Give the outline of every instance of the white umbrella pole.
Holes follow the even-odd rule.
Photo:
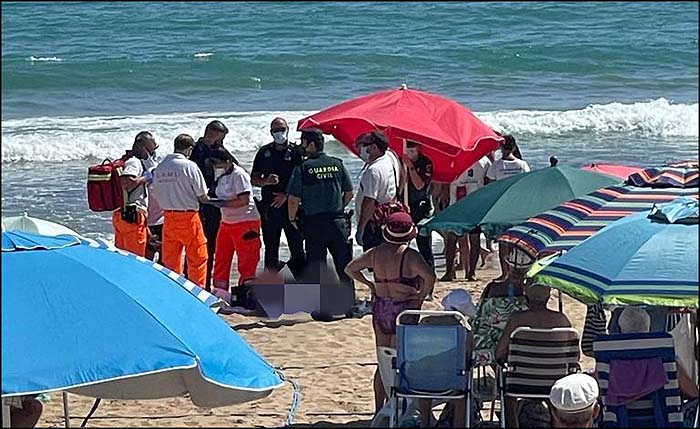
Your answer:
[[[68,395],[66,391],[62,392],[63,399],[64,419],[65,423],[65,427],[68,428],[70,427],[70,421],[68,403]]]
[[[3,398],[2,415],[2,420],[3,422],[2,427],[5,428],[10,428],[11,426],[11,415],[10,406],[4,403],[4,399]]]

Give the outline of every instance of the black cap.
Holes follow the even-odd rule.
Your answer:
[[[214,120],[209,123],[206,128],[206,131],[214,131],[221,132],[225,134],[228,134],[229,130],[228,129],[222,122],[218,120]]]
[[[308,142],[313,143],[320,142],[324,142],[323,134],[320,130],[315,128],[310,128],[312,129],[307,129],[301,130],[301,139],[305,140]]]

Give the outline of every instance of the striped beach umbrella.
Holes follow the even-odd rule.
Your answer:
[[[698,199],[685,197],[655,207],[651,210],[629,216],[612,223],[552,262],[534,276],[536,283],[556,288],[586,304],[641,305],[652,305],[672,307],[698,307]]]
[[[646,169],[632,175],[625,185],[616,185],[600,189],[581,197],[566,202],[555,208],[529,219],[524,223],[509,229],[498,237],[498,241],[515,245],[533,256],[552,253],[570,249],[590,237],[608,224],[629,215],[651,209],[654,204],[669,202],[680,197],[691,197],[698,198],[698,169],[683,167],[665,167],[661,168]]]

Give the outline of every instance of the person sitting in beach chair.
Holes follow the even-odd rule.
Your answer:
[[[372,295],[373,326],[376,343],[379,367],[374,377],[375,411],[379,412],[386,400],[393,377],[390,360],[395,356],[396,340],[396,318],[402,311],[410,309],[418,310],[427,296],[433,289],[436,278],[433,270],[416,250],[410,248],[409,244],[418,232],[409,214],[400,212],[390,215],[383,229],[384,243],[367,251],[346,266],[345,271],[348,276],[370,288]],[[373,283],[365,277],[361,270],[373,269],[374,277]]]
[[[492,281],[486,286],[478,302],[477,314],[473,321],[474,341],[474,357],[477,365],[487,365],[495,363],[494,353],[497,344],[500,339],[511,314],[527,309],[527,301],[523,294],[524,276],[533,261],[528,254],[513,247],[506,260],[510,267],[508,271],[509,275],[505,281]]]
[[[409,398],[417,400],[420,413],[420,427],[431,427],[434,401],[449,401],[453,411],[451,427],[471,427],[471,385],[472,375],[468,349],[471,345],[467,317],[460,311],[422,311],[408,310],[398,315],[397,338],[397,356],[394,368],[396,376],[390,392],[393,402],[394,422],[400,409],[398,398]]]
[[[598,418],[600,411],[600,406],[598,402],[599,390],[597,381],[589,375],[581,373],[575,373],[560,379],[552,386],[549,397],[552,428],[588,428],[593,427]]]
[[[444,315],[434,314],[421,319],[419,324],[432,325],[445,325],[452,326],[461,324],[460,320],[449,312],[459,312],[467,318],[467,322],[476,316],[476,309],[471,296],[467,290],[463,289],[453,289],[444,297],[441,303],[445,313]],[[438,422],[438,426],[460,427],[463,422],[463,418],[466,414],[466,403],[464,399],[457,399],[455,400],[448,400],[439,417]],[[417,404],[423,427],[427,426],[429,422],[428,418],[433,407],[440,404],[431,399],[419,399]],[[470,334],[467,338],[466,350],[469,356],[473,347],[473,338]],[[478,423],[480,417],[478,409],[472,407],[472,422],[477,421]]]
[[[698,389],[681,363],[677,362],[673,338],[670,334],[663,332],[650,333],[651,319],[649,315],[642,307],[626,307],[620,314],[618,321],[621,333],[598,337],[594,344],[597,376],[601,381],[601,385],[605,408],[603,425],[610,427],[639,427],[649,425],[660,427],[692,427],[698,402]],[[681,398],[688,399],[686,403],[681,403]]]
[[[527,285],[522,289],[527,300],[528,306],[528,310],[517,312],[512,314],[495,349],[495,357],[498,362],[506,362],[509,352],[509,348],[511,341],[511,334],[517,329],[521,327],[528,327],[538,329],[567,328],[571,328],[571,323],[567,317],[562,313],[547,308],[551,290],[549,287],[541,285]],[[513,411],[516,409],[516,398],[511,397],[507,397],[504,406],[505,409]],[[516,419],[515,415],[511,415],[511,419]],[[526,406],[537,406],[528,404]],[[519,418],[516,420],[523,420],[523,418]],[[531,413],[534,415],[539,413]]]
[[[501,427],[520,427],[521,422],[526,427],[548,426],[549,422],[537,421],[535,426],[531,421],[520,421],[523,416],[535,416],[528,408],[542,406],[541,401],[545,401],[549,398],[550,390],[557,380],[572,373],[580,371],[580,366],[578,362],[580,357],[578,332],[570,327],[560,327],[541,329],[521,326],[515,329],[510,336],[507,357],[499,373],[500,389],[500,397],[502,406]]]

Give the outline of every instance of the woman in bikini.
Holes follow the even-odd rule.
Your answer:
[[[385,387],[390,385],[392,376],[390,365],[387,372],[386,365],[381,365],[395,352],[396,342],[396,316],[403,311],[409,309],[420,309],[425,298],[432,292],[436,279],[433,269],[427,264],[418,251],[410,248],[409,243],[417,234],[417,229],[409,215],[405,213],[397,213],[390,215],[383,229],[384,243],[366,252],[346,266],[345,272],[353,279],[368,286],[372,293],[372,306],[373,328],[375,336],[379,364],[379,369],[374,376],[375,406],[377,412],[381,409],[386,399]],[[367,279],[361,271],[370,268],[374,271],[374,282]]]

